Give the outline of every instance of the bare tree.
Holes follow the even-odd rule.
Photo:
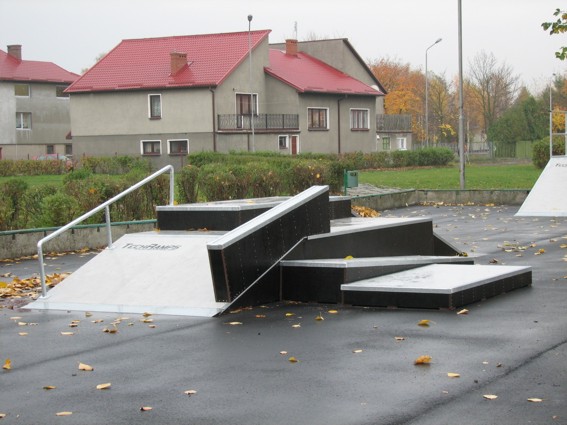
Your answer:
[[[471,89],[470,93],[472,96],[469,106],[474,108],[478,108],[483,120],[483,131],[486,136],[489,127],[510,107],[514,100],[518,89],[518,77],[514,75],[512,69],[504,63],[499,64],[494,54],[481,51],[472,60],[469,65],[470,69],[468,78]]]

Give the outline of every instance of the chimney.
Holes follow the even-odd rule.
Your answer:
[[[296,39],[287,39],[286,42],[286,54],[289,55],[293,56],[297,56],[298,50],[297,43],[298,43]]]
[[[7,47],[8,51],[8,55],[9,55],[18,60],[21,61],[22,59],[21,53],[22,47],[21,45],[8,45]]]
[[[174,75],[186,65],[187,65],[187,54],[185,53],[173,52],[170,53],[171,63],[171,74]]]

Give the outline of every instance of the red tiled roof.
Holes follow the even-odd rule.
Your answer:
[[[266,73],[295,88],[298,92],[305,93],[336,93],[379,96],[384,95],[384,93],[348,75],[305,53],[299,52],[295,55],[289,55],[280,50],[270,49],[269,54],[270,62],[270,66],[265,69]]]
[[[81,92],[192,87],[218,86],[240,63],[246,59],[249,51],[248,32],[212,34],[124,40],[105,56],[78,80],[68,88],[67,92]],[[171,52],[186,53],[188,65],[171,76]],[[253,49],[269,35],[269,30],[250,32],[251,45]]]
[[[24,60],[19,60],[0,49],[0,81],[52,82],[57,83],[65,83],[69,84],[75,81],[80,76],[68,71],[51,62]]]

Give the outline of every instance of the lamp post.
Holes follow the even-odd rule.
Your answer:
[[[466,182],[465,175],[465,159],[464,126],[464,105],[463,82],[463,65],[462,42],[462,4],[461,0],[458,0],[458,50],[459,72],[459,124],[458,137],[459,155],[460,189],[464,191]]]
[[[553,112],[552,95],[552,91],[553,85],[555,78],[555,74],[553,74],[553,79],[550,84],[549,95],[549,157],[551,161],[551,159],[553,155],[552,151],[553,149]]]
[[[256,151],[255,150],[255,142],[254,119],[254,97],[252,87],[252,60],[251,29],[251,24],[253,17],[252,15],[248,15],[247,19],[249,24],[248,33],[249,62],[249,78],[250,100],[250,118],[252,138],[252,152]]]
[[[431,45],[426,49],[425,54],[425,118],[426,146],[429,146],[429,122],[428,99],[428,50],[430,49],[442,41],[442,38],[439,38]]]

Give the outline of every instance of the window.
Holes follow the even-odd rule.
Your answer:
[[[152,119],[158,119],[162,117],[161,96],[160,94],[151,94],[148,96],[149,108],[149,118]]]
[[[385,136],[383,137],[382,138],[382,148],[384,151],[388,151],[391,150],[391,144],[390,137],[386,136]]]
[[[65,155],[67,155],[71,156],[72,154],[72,145],[70,144],[66,144],[65,147]]]
[[[369,109],[350,109],[351,117],[351,130],[369,130]]]
[[[258,114],[258,94],[242,93],[236,93],[236,115],[251,115],[252,111],[251,112],[251,107],[253,107],[254,116]]]
[[[161,141],[159,140],[147,140],[145,141],[141,141],[141,145],[142,155],[155,156],[160,155],[161,153]]]
[[[184,139],[180,140],[169,140],[168,143],[168,153],[171,155],[186,155],[188,152],[188,140]]]
[[[27,84],[15,84],[15,96],[28,97],[30,97],[30,86]]]
[[[399,137],[398,139],[397,137],[398,149],[401,150],[407,150],[407,139],[404,137]]]
[[[51,155],[51,154],[55,154],[55,149],[54,145],[46,145],[46,154]]]
[[[56,97],[61,98],[68,98],[69,96],[69,94],[64,92],[64,90],[68,87],[66,86],[56,86]]]
[[[308,130],[328,130],[328,108],[308,108]]]
[[[32,126],[31,117],[31,113],[27,112],[17,112],[16,115],[16,128],[18,129],[27,130],[31,130],[31,124]]]
[[[279,149],[287,149],[289,146],[289,136],[285,135],[282,135],[278,136],[278,143]]]

